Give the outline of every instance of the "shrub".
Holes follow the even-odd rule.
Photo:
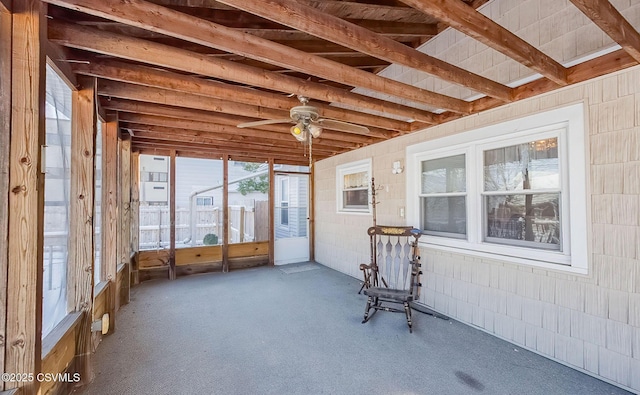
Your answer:
[[[217,245],[218,243],[218,236],[214,234],[206,234],[203,240],[203,244],[206,245]]]

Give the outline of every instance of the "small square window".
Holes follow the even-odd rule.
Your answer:
[[[369,196],[369,191],[371,176],[371,159],[349,163],[338,167],[336,171],[337,209],[338,212],[349,213],[370,213]]]

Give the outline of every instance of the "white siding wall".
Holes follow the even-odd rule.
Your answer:
[[[424,289],[421,302],[453,318],[478,327],[516,344],[622,386],[640,391],[640,66],[622,72],[442,125],[318,162],[315,167],[316,261],[359,278],[358,264],[369,261],[367,229],[372,223],[371,216],[336,214],[335,170],[337,165],[371,157],[376,184],[390,187],[379,192],[378,224],[418,224],[418,218],[404,219],[398,215],[399,208],[406,206],[406,174],[392,175],[392,162],[399,160],[405,165],[405,148],[416,143],[474,129],[569,104],[584,102],[590,149],[588,170],[591,200],[589,229],[591,250],[588,276],[574,275],[503,262],[498,259],[485,259],[453,253],[423,249]]]

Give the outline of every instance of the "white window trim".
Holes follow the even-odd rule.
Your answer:
[[[421,191],[420,168],[421,161],[465,152],[467,167],[467,239],[428,236],[421,238],[420,243],[426,247],[456,252],[481,257],[551,269],[584,274],[588,273],[590,251],[588,239],[588,221],[587,168],[588,140],[586,136],[584,106],[581,103],[545,112],[410,146],[406,148],[407,161],[407,221],[410,226],[420,217],[419,195]],[[561,203],[561,217],[562,229],[563,251],[551,251],[483,242],[481,183],[480,177],[483,166],[482,150],[515,144],[552,135],[557,132],[560,151],[560,169],[562,186]],[[472,165],[476,171],[468,171]]]
[[[367,171],[370,180],[372,176],[372,162],[371,158],[356,161],[343,164],[336,167],[336,209],[338,214],[347,214],[366,215],[371,214],[372,210],[370,198],[368,200],[368,207],[365,209],[344,208],[343,194],[344,180],[345,175]],[[370,190],[367,195],[370,196]]]
[[[289,177],[286,176],[280,179],[280,189],[279,198],[280,218],[278,226],[281,228],[290,228],[289,221],[289,209],[290,205],[289,196],[289,190],[290,186]],[[286,209],[287,207],[287,224],[282,224],[282,215],[283,203],[287,204]],[[285,181],[287,186],[286,200],[283,192]]]

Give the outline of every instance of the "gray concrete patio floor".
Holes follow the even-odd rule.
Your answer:
[[[117,331],[104,339],[93,358],[95,380],[79,392],[83,394],[433,394],[620,394],[628,392],[535,354],[454,320],[445,320],[414,312],[414,334],[409,333],[403,315],[380,312],[368,324],[361,324],[366,298],[357,294],[360,284],[358,280],[317,264],[312,270],[298,264],[275,268],[266,267],[228,273],[216,273],[190,276],[171,281],[153,281],[144,283],[132,289],[131,303],[121,309],[117,317]]]

